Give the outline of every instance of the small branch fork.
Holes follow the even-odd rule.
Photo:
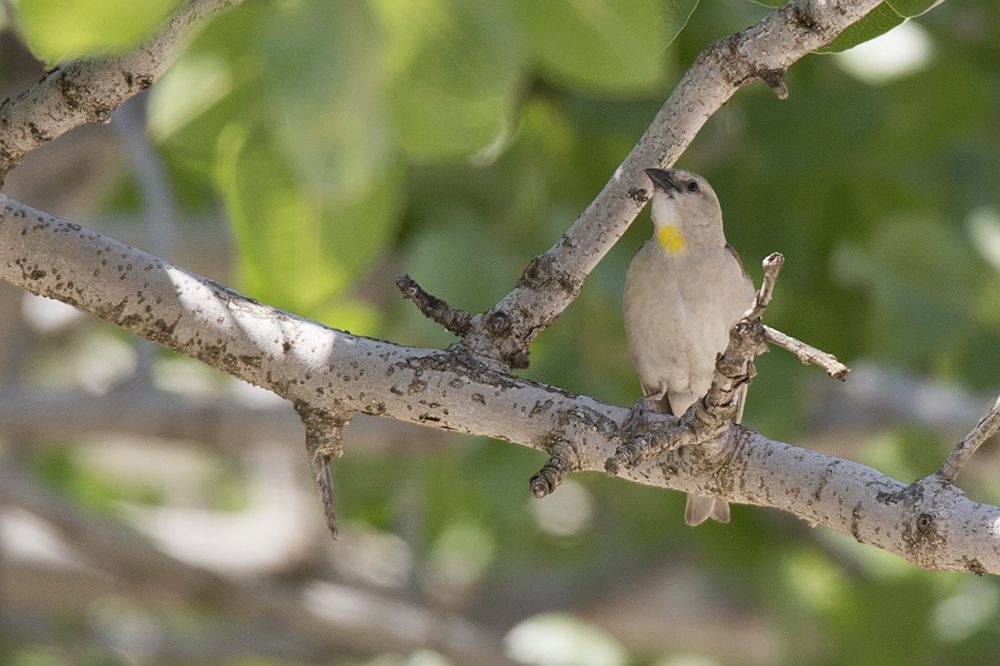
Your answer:
[[[697,402],[674,424],[672,419],[663,419],[666,428],[654,428],[631,437],[624,433],[625,440],[605,463],[606,472],[613,477],[623,468],[635,468],[647,460],[663,453],[694,444],[702,446],[710,459],[719,459],[724,453],[723,437],[737,413],[739,392],[757,373],[752,359],[767,340],[796,354],[803,362],[821,365],[830,375],[843,381],[850,370],[834,357],[773,329],[769,329],[760,322],[764,312],[771,302],[776,281],[784,262],[784,256],[774,252],[763,260],[764,278],[751,307],[731,328],[728,348],[718,359],[712,385],[705,397]]]

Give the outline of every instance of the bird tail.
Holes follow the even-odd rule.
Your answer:
[[[729,504],[725,499],[688,494],[685,511],[685,520],[688,525],[695,526],[700,524],[709,518],[721,523],[728,523],[730,519],[730,509]],[[735,423],[740,423],[742,419],[746,395],[746,385],[740,391],[737,397],[737,414],[733,421]]]

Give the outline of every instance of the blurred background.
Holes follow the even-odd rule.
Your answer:
[[[0,282],[0,664],[16,666],[224,664],[228,666],[510,664],[617,666],[996,664],[1000,658],[1000,588],[995,577],[926,572],[886,553],[772,510],[734,505],[730,525],[684,526],[683,495],[589,473],[570,476],[556,494],[536,502],[527,487],[545,457],[521,447],[360,416],[345,430],[345,454],[334,469],[341,541],[329,541],[307,467],[302,430],[289,404],[71,309]],[[164,258],[262,300],[344,330],[410,345],[441,347],[456,341],[401,299],[392,281],[402,271],[454,306],[479,313],[508,292],[529,260],[552,245],[608,180],[701,48],[760,19],[770,9],[744,0],[551,0],[247,0],[206,27],[158,84],[114,113],[109,124],[81,127],[34,152],[6,179],[6,195]],[[760,357],[744,422],[772,438],[862,462],[905,482],[933,473],[953,443],[975,424],[1000,391],[1000,14],[995,0],[952,0],[904,23],[932,3],[898,0],[844,38],[838,48],[884,31],[886,35],[840,54],[810,55],[791,67],[787,102],[756,81],[713,116],[677,165],[706,175],[723,201],[728,236],[757,282],[761,258],[777,250],[787,258],[767,323],[836,355],[854,369],[844,386],[779,349]],[[640,395],[625,345],[619,309],[627,264],[651,228],[645,212],[588,279],[580,296],[534,346],[525,376],[624,406]],[[132,48],[176,6],[173,0],[7,0],[0,37],[0,92],[11,97],[28,89],[59,61]],[[961,477],[974,500],[1000,504],[1000,454],[988,443]]]

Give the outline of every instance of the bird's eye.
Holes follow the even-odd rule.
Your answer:
[[[688,192],[694,193],[699,191],[699,184],[695,181],[689,181],[686,186]]]

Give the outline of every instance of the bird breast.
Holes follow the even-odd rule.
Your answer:
[[[691,393],[696,399],[706,393],[711,384],[716,356],[727,348],[729,328],[751,304],[754,290],[735,257],[723,246],[707,248],[688,248],[679,254],[669,254],[653,239],[644,244],[634,258],[628,272],[624,300],[624,319],[629,350],[644,391],[648,395],[667,389],[670,393]],[[685,409],[687,405],[673,405]]]

